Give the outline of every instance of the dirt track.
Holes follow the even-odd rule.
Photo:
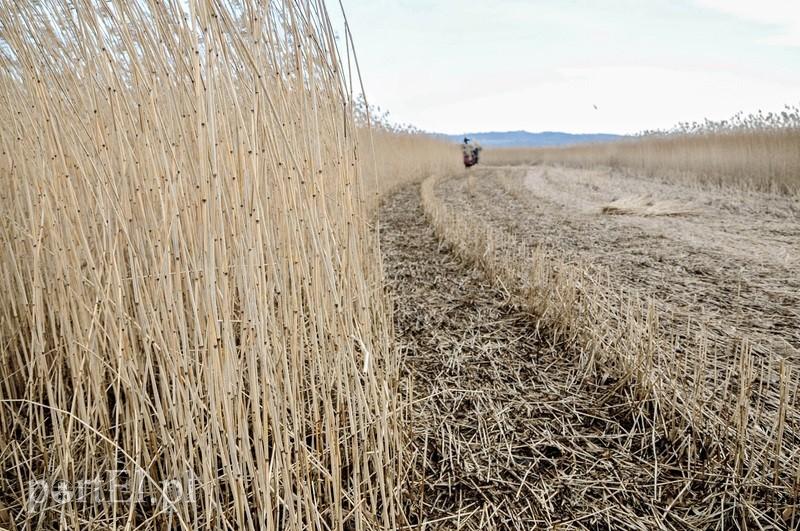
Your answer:
[[[516,308],[503,292],[490,286],[480,273],[458,260],[447,248],[441,247],[421,208],[418,187],[412,185],[390,196],[381,207],[381,239],[387,278],[395,303],[395,327],[403,352],[404,375],[412,380],[413,405],[408,415],[413,456],[409,513],[414,523],[430,528],[496,529],[567,528],[614,529],[692,528],[707,526],[718,502],[706,494],[723,490],[709,481],[689,488],[671,466],[674,456],[662,441],[652,440],[644,418],[630,419],[627,409],[608,392],[612,382],[603,385],[580,380],[572,353],[562,345],[550,345],[534,331],[535,319]],[[694,502],[705,498],[703,509],[692,509]]]

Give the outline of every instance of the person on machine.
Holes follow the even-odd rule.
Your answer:
[[[464,141],[462,146],[463,160],[466,169],[477,164],[479,160],[479,154],[482,148],[477,142],[471,141],[468,137],[464,137]]]

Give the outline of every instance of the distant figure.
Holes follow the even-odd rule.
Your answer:
[[[477,164],[479,160],[479,154],[482,148],[477,142],[473,142],[468,138],[464,136],[464,141],[462,146],[463,162],[466,169]]]

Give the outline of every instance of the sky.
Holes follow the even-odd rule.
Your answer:
[[[392,122],[412,124],[426,131],[456,134],[480,131],[562,131],[574,133],[634,133],[648,129],[665,129],[683,121],[728,118],[737,112],[780,111],[785,104],[800,105],[800,0],[342,0],[353,38],[368,102],[390,112]],[[336,32],[344,36],[342,14],[337,0],[326,0]]]

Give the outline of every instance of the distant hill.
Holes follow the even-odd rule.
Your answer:
[[[617,141],[628,137],[620,135],[608,134],[574,134],[558,132],[547,132],[533,133],[525,131],[510,131],[508,132],[485,132],[467,133],[466,136],[486,147],[543,147],[562,146],[576,144]],[[465,135],[442,135],[453,142],[462,142]]]

